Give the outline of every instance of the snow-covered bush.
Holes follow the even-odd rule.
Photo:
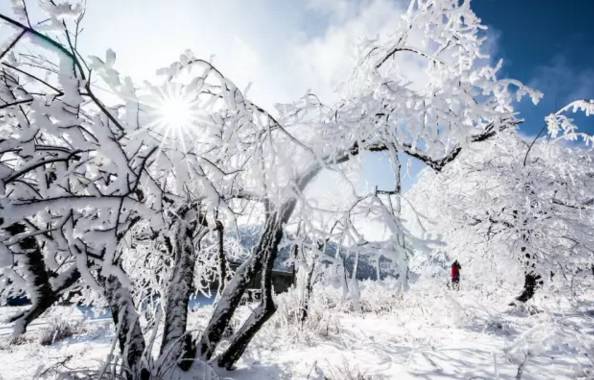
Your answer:
[[[399,290],[399,281],[392,279],[381,281],[364,280],[360,283],[360,299],[356,301],[346,297],[341,287],[323,282],[315,283],[313,287],[313,297],[309,300],[307,317],[302,319],[302,294],[294,287],[290,288],[287,292],[277,295],[275,299],[278,308],[272,320],[272,327],[281,331],[291,339],[312,344],[321,339],[329,339],[340,334],[342,329],[340,323],[341,316],[354,313],[364,315],[369,313],[378,314],[390,314],[395,310],[402,307],[402,294]]]
[[[575,358],[578,364],[572,369],[572,375],[581,379],[591,378],[594,373],[593,345],[594,340],[576,329],[574,315],[556,315],[552,313],[536,315],[537,321],[534,326],[517,337],[504,348],[504,353],[509,361],[518,365],[518,373],[522,373],[526,367],[530,366],[531,358],[536,357],[545,353],[550,356],[563,355],[569,354]]]
[[[368,375],[362,371],[355,365],[345,359],[339,363],[327,363],[324,367],[324,369],[319,368],[318,372],[321,372],[324,379],[331,380],[373,380],[375,377]]]
[[[359,303],[362,312],[367,313],[377,313],[379,314],[390,313],[396,309],[402,307],[403,298],[408,296],[401,292],[400,280],[392,278],[386,278],[385,280],[379,281],[366,280],[361,282],[360,287],[360,291],[361,295]]]
[[[321,291],[321,289],[314,289],[321,292],[310,300],[307,319],[302,320],[301,307],[300,307],[302,300],[296,288],[292,287],[287,292],[277,295],[276,300],[278,309],[273,318],[269,328],[276,329],[293,341],[304,342],[308,344],[314,344],[320,340],[329,339],[334,336],[338,336],[341,331],[340,323],[335,310],[336,305],[335,300],[325,296],[327,293]]]
[[[64,340],[72,336],[82,334],[87,332],[85,325],[83,320],[78,320],[72,321],[57,317],[55,317],[49,321],[49,325],[43,329],[40,335],[39,342],[42,345],[52,345],[57,342]]]

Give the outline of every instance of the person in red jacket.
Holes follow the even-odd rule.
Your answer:
[[[460,272],[461,266],[456,259],[453,264],[451,266],[451,274],[452,288],[458,290],[459,290],[460,286]]]

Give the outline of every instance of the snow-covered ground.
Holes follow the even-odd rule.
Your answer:
[[[582,294],[578,303],[562,302],[540,295],[529,308],[510,307],[500,299],[486,296],[478,291],[462,290],[458,292],[432,287],[414,287],[401,298],[395,294],[390,286],[368,283],[362,286],[362,311],[349,311],[350,306],[332,304],[332,294],[319,297],[326,306],[314,305],[310,320],[302,330],[291,322],[290,306],[294,300],[288,295],[279,296],[279,311],[251,345],[235,371],[218,373],[225,379],[260,380],[265,379],[549,379],[594,379],[594,294]],[[2,379],[28,379],[53,366],[61,370],[89,367],[98,368],[112,349],[114,335],[108,319],[84,319],[79,328],[80,332],[65,340],[47,346],[39,345],[40,337],[56,317],[71,320],[82,319],[80,312],[73,308],[59,307],[48,316],[36,323],[18,344],[9,344],[10,330],[5,324],[0,327],[0,372]],[[191,313],[190,328],[199,330],[206,321],[209,310],[208,305]],[[15,308],[0,308],[2,318],[13,312]],[[378,297],[366,305],[365,297]]]

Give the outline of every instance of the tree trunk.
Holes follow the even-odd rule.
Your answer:
[[[249,343],[255,335],[265,323],[274,313],[277,310],[272,297],[272,271],[274,262],[278,252],[278,247],[283,235],[282,224],[273,217],[272,225],[263,236],[259,244],[258,251],[263,252],[264,264],[261,287],[262,289],[262,299],[260,304],[251,314],[238,331],[234,334],[228,347],[217,359],[217,365],[230,370],[245,351]]]
[[[199,345],[202,358],[209,361],[223,336],[223,333],[229,324],[231,318],[239,304],[242,296],[249,284],[262,268],[264,263],[267,259],[269,250],[273,247],[277,250],[282,234],[282,226],[278,219],[278,212],[267,215],[265,228],[258,244],[250,258],[239,267],[233,277],[225,287],[208,324],[201,337]]]
[[[309,316],[308,311],[309,313],[309,304],[313,290],[313,275],[315,270],[315,266],[317,258],[315,258],[307,274],[304,292],[304,296],[300,310],[300,322],[303,326],[303,324]]]
[[[381,255],[378,255],[376,263],[376,281],[380,281],[381,279],[381,272],[380,267]]]
[[[525,278],[524,287],[521,295],[515,299],[524,303],[531,299],[534,295],[537,288],[543,284],[541,276],[533,272],[525,273]]]
[[[123,360],[123,369],[127,379],[133,379],[136,374],[140,373],[141,361],[145,348],[145,343],[140,324],[139,317],[134,306],[130,290],[122,284],[116,276],[110,275],[105,281],[104,287],[105,295],[111,310],[113,320],[117,330],[119,345]]]
[[[355,309],[357,310],[361,310],[360,301],[360,290],[358,281],[357,277],[359,260],[359,252],[358,249],[355,253],[355,261],[353,266],[353,270],[351,274],[350,283],[351,285],[349,289],[349,295]]]
[[[163,338],[160,351],[161,364],[167,363],[172,360],[179,361],[179,367],[183,370],[189,369],[195,356],[195,348],[190,335],[186,335],[188,306],[190,296],[193,291],[193,281],[196,256],[193,241],[194,232],[198,225],[205,225],[204,218],[193,209],[185,209],[179,213],[181,218],[176,223],[176,235],[173,271],[169,283],[165,308],[165,316]]]
[[[264,231],[257,246],[249,259],[240,266],[231,280],[225,287],[206,328],[201,337],[199,345],[201,357],[205,360],[210,360],[222,338],[225,330],[228,326],[246,288],[264,265],[272,267],[278,250],[278,246],[282,237],[284,224],[289,220],[297,203],[297,199],[293,198],[284,203],[276,210],[272,211],[267,208],[266,218]],[[243,352],[252,338],[259,329],[274,312],[275,307],[271,299],[267,302],[266,286],[262,304],[249,318],[232,340],[232,350],[227,350],[221,361],[225,367],[231,367]],[[297,180],[297,188],[303,190],[323,167],[317,163],[306,171],[304,175]],[[263,285],[271,275],[271,268],[269,273],[264,273],[262,277]]]
[[[525,246],[521,246],[521,251],[525,256],[526,260],[525,265],[526,266],[525,273],[525,278],[523,290],[520,296],[516,297],[516,301],[517,300],[524,303],[531,299],[534,295],[537,288],[543,284],[542,276],[536,272],[536,262],[535,258],[528,253],[526,253],[527,248]]]
[[[12,317],[7,321],[11,322],[15,322],[15,334],[19,335],[25,332],[29,324],[44,313],[48,309],[72,286],[80,279],[80,273],[74,264],[73,266],[63,273],[60,277],[60,281],[50,292],[44,293],[43,298],[37,300],[29,309],[18,314]]]
[[[224,250],[224,227],[222,223],[217,221],[216,227],[218,236],[218,261],[219,267],[218,272],[219,281],[217,294],[219,298],[222,294],[224,288],[225,288],[227,276],[227,259]]]
[[[27,236],[19,241],[18,248],[22,258],[19,263],[26,274],[26,279],[29,284],[28,298],[30,298],[32,305],[28,310],[13,317],[8,321],[15,322],[14,333],[16,336],[23,334],[30,323],[53,305],[57,298],[52,289],[40,246],[34,236]],[[20,223],[16,223],[6,227],[6,231],[12,236],[27,232],[26,227]]]
[[[519,230],[522,241],[520,248],[520,254],[524,256],[525,260],[525,279],[522,293],[515,299],[523,303],[524,303],[531,299],[534,295],[537,288],[543,284],[542,276],[536,272],[537,259],[535,254],[531,254],[528,252],[528,248],[532,232],[529,227],[528,222],[528,218],[524,217],[521,227]],[[518,211],[513,209],[512,213],[514,220],[518,221]]]

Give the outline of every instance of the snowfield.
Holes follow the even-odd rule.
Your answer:
[[[181,378],[194,379],[213,378],[251,380],[274,379],[560,379],[594,379],[594,294],[584,293],[573,303],[561,303],[543,293],[528,307],[509,307],[503,299],[472,290],[453,291],[437,287],[416,285],[401,299],[390,282],[362,282],[360,312],[348,301],[334,302],[341,297],[337,288],[315,288],[319,300],[314,302],[309,319],[301,329],[291,317],[291,306],[295,295],[291,293],[277,296],[279,310],[252,343],[234,371],[217,370],[217,376],[204,377],[202,370],[197,369]],[[11,326],[1,325],[0,366],[1,379],[57,378],[56,374],[91,368],[100,368],[112,349],[115,336],[110,321],[106,319],[84,319],[78,309],[58,306],[50,314],[31,326],[30,331],[14,345],[9,345]],[[58,317],[77,327],[73,336],[49,345],[40,345],[41,338]],[[190,313],[190,330],[199,331],[206,322],[211,306],[205,306]],[[2,319],[14,312],[15,308],[0,308]],[[245,306],[241,314],[246,315],[249,310]]]

